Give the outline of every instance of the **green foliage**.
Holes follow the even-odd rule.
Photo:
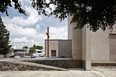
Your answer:
[[[31,53],[35,52],[35,48],[34,47],[30,47],[29,53]]]
[[[36,49],[42,50],[44,48],[42,46],[38,46],[37,44],[37,47],[34,43],[33,47]]]
[[[23,49],[28,49],[28,46],[24,46]]]
[[[9,30],[8,32],[2,21],[1,16],[0,18],[0,54],[5,55],[9,52],[11,45],[9,45],[9,33],[10,35]]]
[[[34,43],[33,47],[37,46],[35,45]]]
[[[82,1],[78,1],[79,3],[78,2],[78,7],[76,8],[78,8],[74,15],[74,16],[71,22],[75,22],[77,23],[77,27],[75,28],[81,28],[79,29],[83,28],[86,24],[89,24],[90,30],[95,31],[99,30],[100,27],[104,32],[107,26],[108,27],[113,28],[111,27],[115,24],[116,18],[116,0],[105,0],[107,1],[99,0],[90,0],[84,1],[84,0]]]
[[[24,11],[21,7],[21,4],[19,0],[0,0],[0,12],[5,13],[6,13],[7,17],[8,16],[8,12],[7,11],[8,7],[12,7],[11,3],[12,5],[14,2],[14,8],[18,10],[18,12],[23,14],[26,15],[25,10]]]
[[[68,17],[69,15],[73,15],[73,17],[71,23],[75,22],[77,24],[76,28],[81,29],[86,25],[89,24],[88,26],[92,31],[96,31],[100,28],[104,31],[106,28],[107,27],[113,28],[112,27],[114,24],[116,20],[116,0],[105,0],[107,1],[101,0],[50,0],[50,2],[48,3],[45,2],[45,0],[33,0],[32,5],[35,9],[37,9],[39,14],[41,14],[41,13],[45,15],[46,15],[46,11],[44,10],[46,7],[50,8],[49,4],[54,4],[55,6],[55,10],[54,10],[48,15],[47,16],[51,15],[55,15],[57,19],[58,17],[61,21]]]
[[[44,14],[46,16],[55,15],[55,17],[60,19],[60,21],[64,20],[66,18],[70,15],[74,15],[73,16],[71,23],[75,22],[78,25],[74,28],[82,29],[85,25],[89,24],[88,27],[93,31],[97,31],[100,27],[103,31],[107,28],[105,27],[113,28],[111,27],[115,24],[116,18],[116,0],[105,0],[107,1],[101,0],[50,0],[49,4],[48,2],[47,4],[46,0],[32,0],[32,4],[33,8],[35,8],[38,12],[39,16],[40,14]],[[0,12],[4,13],[5,11],[6,15],[8,15],[7,10],[9,5],[10,7],[12,6],[11,3],[14,2],[14,7],[16,10],[17,8],[19,12],[24,14],[25,15],[26,15],[24,10],[21,7],[21,3],[17,0],[1,0],[0,3]],[[56,5],[55,6],[55,10],[54,10],[49,14],[47,14],[45,9],[47,8],[51,9],[50,4]]]

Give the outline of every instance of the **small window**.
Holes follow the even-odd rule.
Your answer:
[[[38,53],[41,53],[41,51],[38,51]]]

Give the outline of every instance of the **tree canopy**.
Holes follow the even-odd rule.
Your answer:
[[[30,47],[29,53],[31,53],[31,54],[35,52],[35,48],[34,47]]]
[[[9,15],[8,12],[8,7],[12,7],[12,5],[10,4],[14,3],[14,9],[17,9],[19,13],[21,13],[25,15],[26,15],[25,11],[21,6],[21,2],[18,0],[0,0],[0,12],[5,13],[6,13],[7,17]]]
[[[24,47],[21,48],[23,49],[28,49],[28,46],[24,46]]]
[[[5,55],[9,52],[11,45],[9,45],[9,41],[10,43],[9,38],[9,33],[10,35],[9,30],[8,32],[2,21],[1,16],[0,18],[0,54]]]
[[[75,22],[78,25],[74,28],[79,28],[79,29],[83,28],[86,24],[90,24],[88,26],[92,31],[96,31],[100,28],[104,30],[107,28],[105,27],[113,28],[111,27],[115,24],[116,18],[116,0],[105,0],[107,1],[101,0],[50,0],[50,3],[46,2],[46,0],[32,0],[32,6],[37,10],[39,14],[44,14],[46,16],[55,15],[55,17],[60,19],[61,21],[68,17],[69,15],[73,15],[73,17],[71,23]],[[7,10],[8,8],[6,7],[11,6],[11,2],[14,2],[15,3],[15,7],[13,8],[18,9],[19,12],[24,14],[26,15],[25,11],[21,8],[21,5],[19,1],[17,0],[4,0],[0,1],[0,12],[6,12],[7,15]],[[53,4],[55,8],[50,14],[47,14],[45,9],[47,8],[51,9],[50,4]]]
[[[33,47],[33,48],[41,50],[44,48],[41,46],[39,46],[34,44]]]

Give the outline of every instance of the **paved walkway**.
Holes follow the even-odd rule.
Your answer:
[[[84,71],[81,69],[73,69],[75,70],[70,69],[69,71],[0,71],[0,77],[116,77],[116,71],[114,70],[106,71],[108,70],[104,70],[100,71],[102,70],[96,71],[91,70],[93,71]]]
[[[83,69],[79,69],[75,68],[76,69],[71,69],[64,71],[0,71],[0,77],[116,77],[116,69],[97,69],[89,71],[84,71]],[[37,66],[37,64],[35,65],[35,63],[21,62],[17,61],[17,63],[25,64],[32,65]],[[51,66],[41,65],[41,67],[52,68]],[[62,68],[58,68],[56,69],[60,69]],[[14,62],[16,63],[15,60]]]

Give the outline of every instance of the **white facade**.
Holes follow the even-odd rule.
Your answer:
[[[33,56],[44,56],[44,54],[45,54],[43,50],[35,49],[36,52],[33,53]]]
[[[91,67],[91,62],[99,63],[104,62],[116,62],[116,44],[114,44],[116,41],[116,29],[111,33],[110,33],[108,28],[104,31],[100,29],[96,32],[89,31],[91,30],[85,26],[84,27],[83,29],[73,29],[76,27],[76,23],[74,23],[70,24],[70,22],[72,18],[72,16],[69,16],[68,21],[68,39],[72,39],[72,56],[73,60],[84,60],[85,62],[85,68],[87,65],[87,69]],[[116,25],[114,25],[114,28],[116,28]]]
[[[21,53],[19,54],[24,53],[29,53],[29,49],[14,49],[14,51],[13,49],[14,53]]]
[[[52,40],[49,40],[49,57],[58,57],[58,40],[57,40],[53,39],[55,40],[50,41]],[[47,55],[47,41],[45,39],[45,47],[46,57]],[[54,50],[56,51],[56,55],[54,56],[51,55],[51,51]]]
[[[66,39],[50,39],[49,42],[49,57],[57,57],[62,58],[63,57],[72,58],[72,43],[71,42],[73,41]],[[47,40],[45,40],[45,47],[46,57],[47,55]]]
[[[68,27],[68,34],[69,32],[68,37],[70,39],[72,39],[72,51],[73,59],[76,60],[83,60],[88,59],[92,61],[93,62],[107,62],[105,61],[109,62],[110,61],[109,58],[110,51],[108,50],[110,50],[109,47],[109,31],[107,28],[105,31],[101,30],[99,30],[96,32],[89,31],[91,30],[85,26],[83,29],[73,29],[76,27],[76,23],[71,23],[73,24],[69,24]],[[67,21],[70,22],[70,21],[71,20]],[[68,17],[71,18],[73,17]]]

